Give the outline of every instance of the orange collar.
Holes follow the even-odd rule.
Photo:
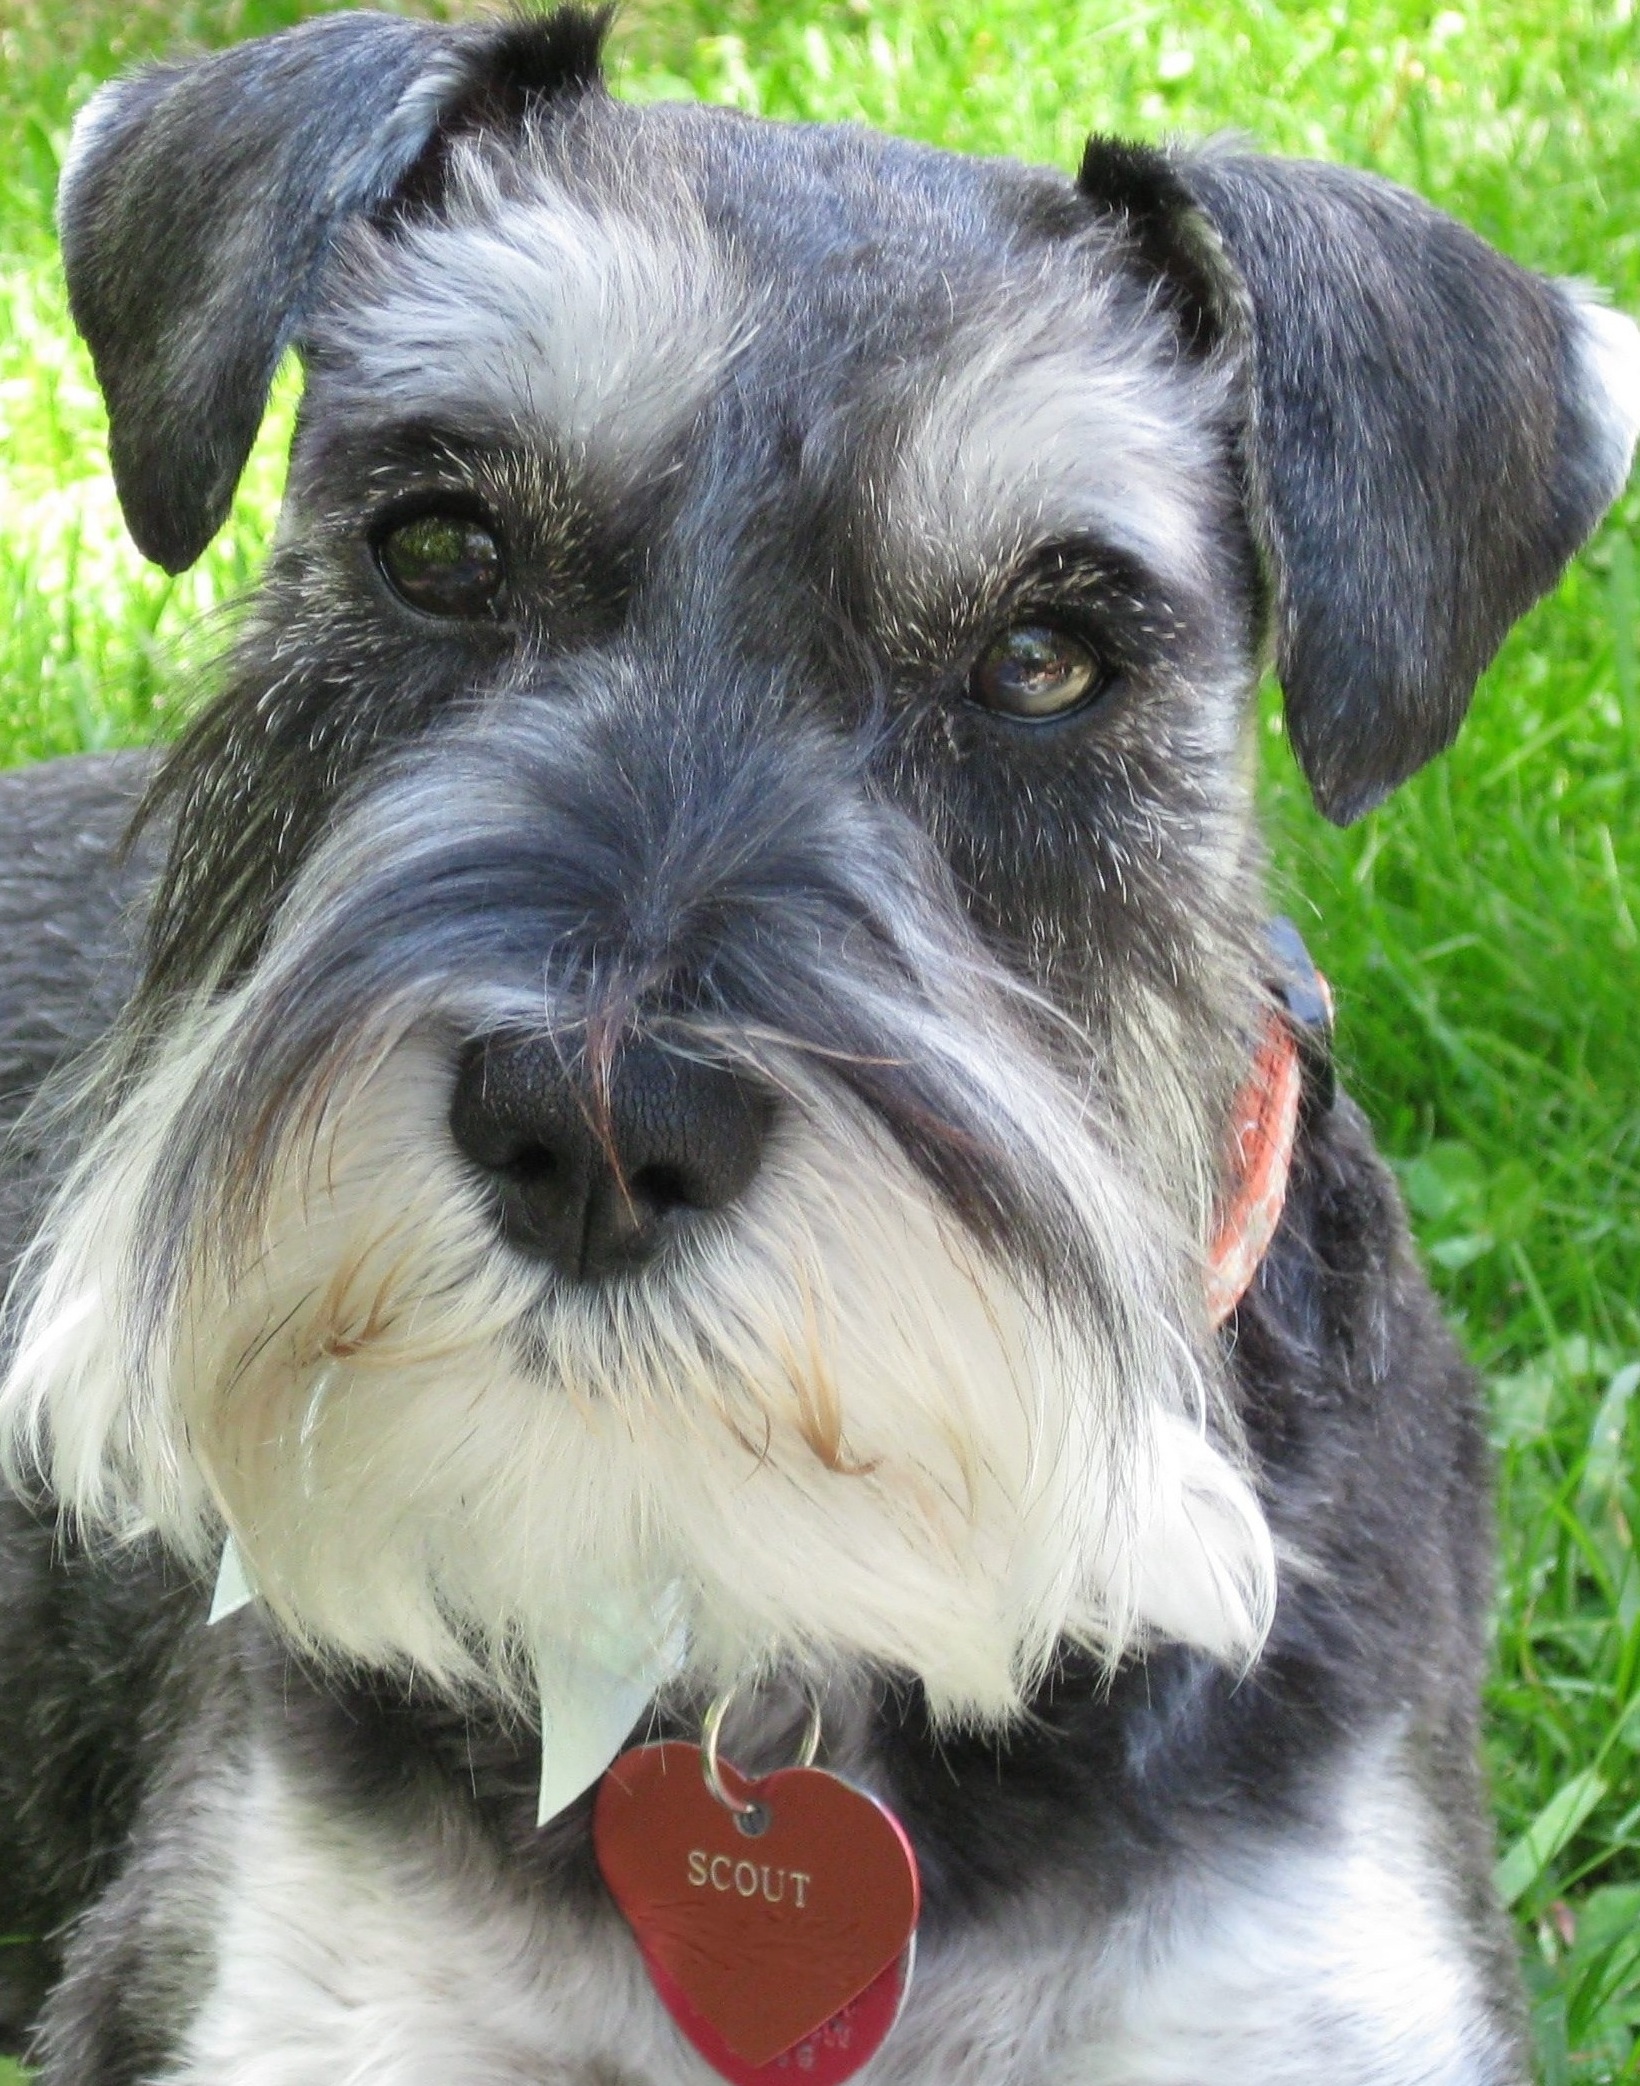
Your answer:
[[[1248,1078],[1239,1091],[1231,1114],[1228,1169],[1233,1191],[1223,1213],[1207,1259],[1206,1303],[1210,1325],[1216,1330],[1225,1323],[1245,1295],[1273,1239],[1283,1211],[1303,1092],[1303,1065],[1289,1022],[1283,1014],[1272,1012]]]
[[[1317,1076],[1311,1095],[1325,1107],[1331,1100],[1330,1036],[1333,1014],[1332,994],[1290,922],[1278,918],[1270,923],[1269,935],[1279,979],[1276,989],[1283,1005],[1270,1013],[1252,1067],[1236,1098],[1230,1121],[1226,1166],[1228,1198],[1207,1258],[1206,1299],[1209,1322],[1215,1330],[1224,1325],[1247,1292],[1273,1240],[1283,1212],[1298,1126],[1305,1097],[1306,1059]]]

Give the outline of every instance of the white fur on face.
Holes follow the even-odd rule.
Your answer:
[[[1036,327],[973,328],[965,359],[958,344],[945,350],[936,383],[922,384],[897,451],[897,469],[885,491],[884,532],[893,569],[925,574],[932,586],[1011,562],[1023,548],[1058,537],[1086,534],[1131,554],[1165,579],[1201,589],[1211,582],[1212,520],[1201,495],[1222,473],[1222,432],[1229,406],[1226,372],[1183,359],[1165,328],[1123,324],[1115,308],[1119,285],[1109,280],[1078,301],[1067,300],[1057,278],[1043,285],[1043,309]]]
[[[228,1529],[282,1626],[317,1651],[527,1695],[531,1654],[682,1595],[695,1679],[719,1685],[772,1662],[877,1664],[920,1677],[938,1715],[1006,1717],[1068,1637],[1112,1654],[1152,1633],[1244,1658],[1262,1641],[1274,1594],[1269,1538],[1251,1488],[1206,1418],[1218,1405],[1190,1253],[1216,1169],[1216,1128],[1161,1004],[1135,1011],[1133,1043],[1165,1042],[1141,1076],[1106,1067],[1135,1133],[1096,1124],[1092,1100],[1049,1067],[1026,1023],[986,1025],[980,979],[945,971],[937,934],[893,920],[932,1011],[914,1047],[937,1054],[978,1121],[1025,1158],[1100,1273],[1101,1310],[1041,1301],[963,1233],[882,1130],[805,1062],[786,1066],[789,1110],[743,1203],[643,1277],[582,1292],[508,1253],[448,1131],[454,1045],[520,1010],[380,1009],[275,1150],[265,1199],[216,1180],[184,1216],[175,1285],[151,1280],[153,1197],[211,1079],[240,1062],[260,1010],[325,947],[325,908],[384,851],[407,873],[454,807],[464,834],[526,832],[542,810],[525,788],[462,792],[458,767],[440,761],[331,836],[288,892],[275,938],[250,979],[182,1019],[71,1176],[33,1259],[33,1298],[0,1406],[14,1464],[35,1456],[67,1511],[92,1527],[153,1528],[206,1574]],[[459,154],[448,220],[354,247],[348,297],[318,327],[319,381],[383,409],[524,420],[618,465],[656,457],[736,350],[748,309],[684,200],[595,202],[553,176],[505,198],[480,156]],[[961,571],[991,560],[1022,518],[1096,528],[1179,574],[1200,549],[1184,520],[1208,420],[1151,349],[1115,338],[1103,363],[1047,321],[1037,341],[981,347],[908,431],[886,526],[915,511]]]
[[[628,204],[577,196],[543,176],[535,194],[504,198],[492,170],[469,150],[456,154],[445,221],[398,230],[391,239],[360,231],[347,249],[342,287],[316,330],[342,401],[355,396],[370,415],[428,416],[453,429],[512,430],[623,475],[654,461],[692,420],[751,328],[750,300],[688,195],[675,186]]]
[[[1274,1569],[1259,1507],[1201,1418],[1207,1398],[1168,1258],[1156,1248],[1172,1220],[1078,1131],[1075,1098],[1015,1053],[930,1025],[926,1048],[968,1052],[996,1119],[1053,1156],[1061,1190],[1111,1266],[1112,1307],[1081,1325],[1033,1302],[965,1237],[857,1107],[793,1063],[787,1114],[744,1204],[644,1278],[583,1291],[505,1252],[447,1131],[453,1050],[423,1026],[362,1044],[277,1152],[265,1206],[196,1212],[156,1339],[141,1329],[145,1196],[214,1066],[232,1060],[257,978],[184,1024],[75,1171],[40,1251],[39,1283],[0,1408],[15,1460],[34,1453],[68,1511],[94,1527],[156,1527],[205,1573],[227,1525],[288,1631],[317,1650],[419,1671],[452,1686],[524,1687],[531,1646],[571,1639],[682,1590],[696,1678],[718,1685],[770,1662],[872,1662],[919,1675],[943,1716],[1006,1716],[1066,1635],[1112,1652],[1151,1631],[1245,1657],[1267,1625]],[[301,957],[276,942],[259,978]]]

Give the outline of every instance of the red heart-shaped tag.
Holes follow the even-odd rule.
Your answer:
[[[652,1960],[645,1959],[653,1984],[679,2028],[712,2067],[732,2086],[779,2086],[797,2076],[808,2086],[842,2086],[876,2053],[897,2021],[909,1986],[915,1947],[914,1941],[865,1991],[816,2029],[765,2064],[755,2064],[739,2057]]]
[[[714,2045],[740,2065],[763,2068],[828,2026],[870,1990],[874,1997],[839,2031],[852,2062],[821,2077],[841,2081],[866,2060],[890,2028],[906,1983],[899,1966],[919,1916],[920,1889],[914,1852],[895,1818],[874,1799],[824,1771],[792,1767],[751,1784],[724,1764],[722,1782],[736,1801],[754,1801],[767,1823],[755,1837],[705,1787],[698,1747],[670,1743],[633,1749],[614,1763],[600,1784],[594,1815],[594,1842],[603,1878],[632,1929],[661,1998],[699,2049],[730,2078],[749,2079],[752,2072],[724,2069]]]

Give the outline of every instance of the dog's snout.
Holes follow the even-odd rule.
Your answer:
[[[639,1266],[670,1236],[700,1213],[723,1210],[743,1192],[758,1170],[774,1104],[766,1089],[726,1067],[685,1058],[652,1043],[630,1043],[613,1059],[604,1092],[549,1039],[502,1034],[476,1040],[463,1051],[449,1116],[455,1143],[494,1185],[502,1231],[510,1243],[577,1278],[594,1279]]]

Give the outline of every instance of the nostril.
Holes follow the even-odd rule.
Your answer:
[[[450,1131],[463,1154],[486,1173],[535,1177],[562,1163],[566,1138],[577,1126],[572,1090],[555,1060],[519,1041],[501,1035],[468,1044],[459,1060],[449,1115]]]
[[[563,1177],[566,1171],[565,1160],[561,1152],[539,1144],[527,1144],[495,1170],[504,1172],[522,1185],[549,1184]]]
[[[711,1206],[703,1199],[698,1183],[693,1183],[679,1167],[666,1165],[649,1165],[639,1168],[631,1177],[629,1186],[633,1201],[657,1214],[663,1214],[677,1208],[694,1208]]]

